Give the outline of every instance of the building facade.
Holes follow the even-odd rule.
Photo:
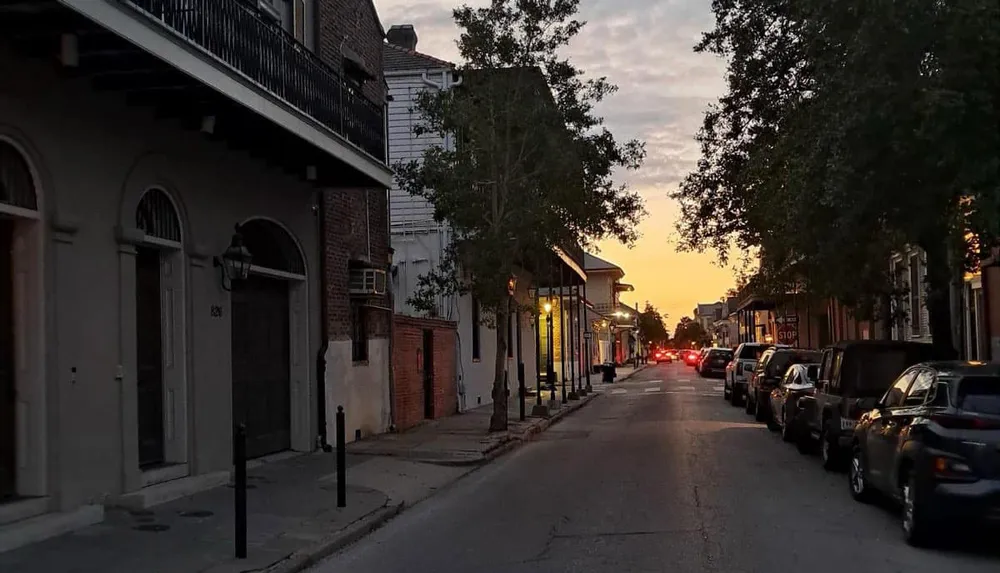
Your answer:
[[[374,78],[354,69],[354,56],[319,55],[314,31],[326,23],[323,3],[291,3],[295,12],[276,14],[233,0],[196,4],[142,0],[59,0],[0,7],[0,67],[6,80],[0,98],[0,353],[0,549],[8,549],[101,520],[105,504],[146,507],[229,481],[234,425],[246,426],[248,456],[261,457],[314,449],[323,435],[325,394],[316,359],[325,342],[323,310],[337,306],[323,289],[323,268],[332,273],[320,214],[325,193],[335,202],[339,188],[380,190],[383,199],[392,177],[385,158],[384,105],[361,92]],[[250,42],[226,32],[234,26],[238,17]],[[293,81],[295,77],[312,77],[314,88]]]

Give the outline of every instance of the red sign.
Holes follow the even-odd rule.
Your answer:
[[[786,344],[791,345],[796,343],[797,337],[797,324],[793,323],[787,324],[776,324],[776,342],[780,344]]]

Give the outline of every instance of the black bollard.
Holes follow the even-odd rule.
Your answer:
[[[234,519],[235,555],[236,559],[245,559],[247,555],[247,478],[246,455],[246,429],[244,424],[239,424],[234,433]]]
[[[517,367],[517,374],[519,389],[519,421],[525,421],[526,417],[526,406],[525,367],[524,362],[518,362]]]
[[[345,417],[343,406],[338,406],[336,417],[336,439],[337,471],[337,507],[341,508],[346,507],[346,456]]]

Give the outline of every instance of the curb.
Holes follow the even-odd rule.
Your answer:
[[[298,573],[314,565],[325,558],[358,541],[381,527],[401,512],[404,508],[405,503],[389,500],[383,507],[370,513],[351,524],[339,530],[330,536],[312,545],[297,551],[282,560],[262,570],[265,573]]]
[[[647,363],[634,370],[628,374],[620,378],[616,379],[616,383],[626,380],[631,377],[647,368],[650,365]]]

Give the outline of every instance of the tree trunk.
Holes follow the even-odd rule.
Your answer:
[[[509,313],[509,304],[507,307],[499,309],[496,314],[496,346],[494,380],[492,393],[493,403],[493,411],[490,421],[490,432],[506,431],[508,426],[508,400],[506,384],[506,376],[508,339],[507,320]]]
[[[926,290],[926,304],[928,311],[928,324],[934,347],[937,352],[941,354],[940,358],[953,357],[957,356],[951,326],[952,322],[951,311],[950,290],[952,279],[952,272],[946,244],[938,236],[938,240],[927,241],[922,247],[927,257]]]

